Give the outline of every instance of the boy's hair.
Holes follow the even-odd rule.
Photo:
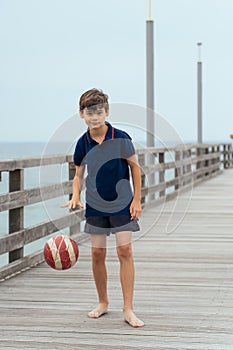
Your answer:
[[[79,101],[79,110],[82,111],[86,108],[90,108],[95,110],[98,108],[105,108],[105,111],[108,112],[109,108],[108,99],[108,95],[107,95],[102,92],[104,91],[94,88],[92,89],[91,89],[82,94]]]

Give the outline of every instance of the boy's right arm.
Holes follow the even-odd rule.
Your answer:
[[[61,208],[69,207],[71,209],[75,209],[78,205],[80,208],[84,208],[84,207],[80,200],[80,195],[82,188],[83,178],[84,174],[84,170],[85,170],[83,165],[79,166],[76,166],[76,170],[75,175],[73,181],[73,186],[72,184],[73,191],[71,200],[62,205]]]

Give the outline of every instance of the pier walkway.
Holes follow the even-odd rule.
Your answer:
[[[44,263],[7,280],[0,284],[0,350],[38,349],[57,350],[91,349],[112,350],[150,349],[157,350],[233,350],[233,188],[232,184],[233,169],[222,170],[222,175],[211,178],[195,187],[188,207],[190,193],[185,192],[179,195],[179,203],[177,197],[161,205],[145,209],[141,218],[142,236],[137,238],[133,243],[136,271],[135,294],[134,300],[136,314],[145,321],[145,328],[133,329],[124,322],[121,311],[122,299],[119,278],[118,263],[112,239],[110,236],[107,260],[109,282],[108,286],[110,303],[109,313],[97,320],[89,319],[86,313],[95,306],[97,299],[91,272],[90,247],[88,241],[80,245],[80,257],[78,263],[69,271],[54,271]],[[169,221],[174,230],[169,233],[166,227]],[[183,217],[180,223],[176,228],[174,222]]]

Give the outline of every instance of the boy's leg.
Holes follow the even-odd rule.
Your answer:
[[[133,304],[134,282],[134,265],[131,240],[131,235],[132,235],[131,231],[123,231],[115,234],[116,238],[117,252],[120,263],[120,277],[124,301],[124,305],[123,309],[125,321],[127,321],[131,326],[136,327],[140,327],[144,326],[144,322],[137,318],[133,311]]]
[[[88,316],[92,318],[97,318],[106,313],[107,313],[108,309],[107,285],[107,272],[105,263],[106,253],[106,234],[91,234],[92,252],[92,266],[93,274],[98,295],[99,299],[99,303],[95,309],[88,313]]]

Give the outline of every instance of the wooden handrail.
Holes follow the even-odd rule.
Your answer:
[[[67,155],[51,155],[43,157],[37,157],[21,159],[0,161],[0,173],[7,172],[9,175],[10,191],[0,195],[0,211],[8,211],[10,219],[9,231],[0,237],[0,254],[4,254],[9,253],[9,259],[10,263],[0,268],[0,280],[25,268],[43,261],[43,255],[41,251],[25,256],[23,247],[27,244],[69,227],[72,235],[75,233],[77,241],[83,239],[83,235],[80,231],[80,224],[84,219],[84,210],[77,210],[66,214],[61,217],[24,228],[24,208],[29,205],[42,202],[64,195],[71,195],[72,187],[72,180],[75,170],[72,161],[73,157],[71,153]],[[233,164],[232,149],[231,143],[218,143],[216,144],[200,144],[180,145],[176,147],[164,148],[150,148],[138,149],[137,152],[142,175],[142,205],[145,206],[159,203],[163,200],[171,198],[177,195],[180,190],[184,190],[216,175],[224,169],[230,168]],[[24,178],[23,173],[25,169],[36,167],[42,168],[54,164],[68,165],[69,178],[59,183],[28,189],[24,189]],[[158,174],[156,183],[148,185],[146,182],[146,176],[152,173]],[[154,156],[154,164],[147,164],[147,154],[151,152]],[[148,199],[150,194],[155,194],[155,198],[152,202]]]

